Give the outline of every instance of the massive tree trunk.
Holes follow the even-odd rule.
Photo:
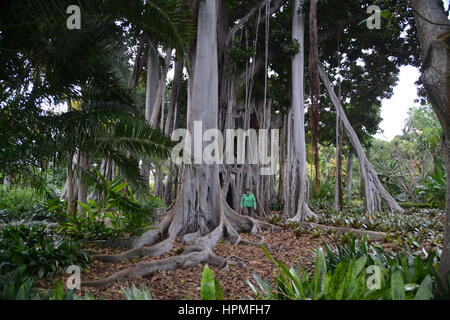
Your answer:
[[[308,216],[314,215],[307,205],[307,186],[306,151],[305,136],[304,113],[304,15],[302,7],[303,0],[295,0],[292,15],[292,40],[299,42],[299,51],[292,59],[292,83],[291,102],[292,120],[289,120],[288,128],[288,134],[293,138],[287,145],[292,144],[293,148],[292,152],[289,152],[288,161],[288,165],[289,172],[286,183],[288,187],[285,196],[285,203],[284,212],[285,216],[290,216],[292,221],[302,221]],[[298,189],[298,193],[292,194],[289,191],[294,183]]]
[[[379,180],[379,179],[375,170],[367,158],[360,143],[359,139],[346,116],[343,108],[339,99],[334,91],[333,87],[322,67],[320,67],[319,70],[321,78],[330,96],[332,102],[340,119],[344,129],[347,134],[354,149],[359,158],[361,174],[364,184],[364,189],[365,209],[367,213],[379,212],[382,211],[381,200],[383,199],[391,210],[402,212],[405,212],[385,189]]]
[[[262,228],[274,228],[269,224],[239,215],[228,206],[223,195],[219,179],[219,165],[215,164],[196,163],[197,154],[193,153],[194,157],[194,164],[183,164],[182,182],[175,202],[159,225],[143,234],[134,241],[132,249],[116,256],[97,256],[96,259],[112,262],[134,257],[159,255],[172,250],[174,238],[182,235],[182,240],[187,244],[181,255],[148,262],[141,262],[130,268],[123,270],[104,279],[83,282],[84,286],[102,287],[117,281],[123,281],[139,276],[146,276],[160,270],[168,270],[195,265],[199,263],[206,262],[216,265],[224,266],[231,263],[238,264],[230,259],[216,256],[211,249],[223,236],[235,243],[249,243],[241,238],[236,230],[245,229],[255,233]],[[188,112],[187,128],[193,139],[193,145],[197,145],[203,151],[204,143],[201,136],[207,129],[217,128],[218,122],[218,72],[217,49],[217,0],[207,0],[199,2],[197,41],[193,73],[189,83]],[[194,131],[194,121],[202,121],[202,132]]]
[[[411,0],[410,2],[414,12],[416,24],[418,32],[422,55],[422,71],[421,80],[427,92],[428,97],[444,131],[444,145],[445,163],[447,175],[446,190],[446,216],[444,240],[440,268],[441,279],[445,280],[445,276],[450,272],[450,98],[449,94],[450,84],[450,23],[444,10],[442,1],[436,0],[421,1],[417,0]]]

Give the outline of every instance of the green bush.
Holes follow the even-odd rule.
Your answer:
[[[65,221],[61,222],[60,232],[63,232],[75,239],[88,240],[93,240],[117,238],[122,236],[126,233],[134,236],[141,234],[148,229],[155,219],[157,209],[164,206],[163,201],[158,198],[150,196],[146,196],[139,199],[135,198],[134,193],[129,184],[123,181],[123,178],[117,178],[112,181],[108,181],[99,173],[97,173],[98,178],[97,187],[99,201],[90,200],[84,203],[78,203],[82,208],[82,213],[70,214],[64,213],[65,209],[61,211]],[[107,226],[104,221],[108,219],[111,225]]]
[[[367,266],[372,265],[379,265],[385,268],[390,268],[397,265],[403,273],[403,277],[407,282],[416,283],[423,281],[427,275],[435,275],[437,271],[437,264],[439,257],[435,251],[427,252],[423,258],[420,254],[413,253],[409,248],[405,251],[394,253],[388,253],[380,246],[375,246],[369,243],[366,237],[359,241],[354,235],[352,238],[346,239],[337,246],[330,246],[326,243],[324,247],[326,255],[325,260],[328,269],[335,269],[340,262],[349,259],[357,259],[367,255]]]
[[[417,194],[427,202],[430,206],[440,208],[444,208],[445,204],[446,183],[445,172],[443,166],[437,166],[435,172],[425,178],[417,188]]]
[[[86,254],[81,251],[81,246],[77,243],[62,237],[50,231],[43,225],[33,225],[27,226],[23,225],[13,226],[7,226],[0,230],[0,273],[13,272],[22,272],[28,276],[40,278],[49,278],[59,273],[64,272],[69,265],[78,265],[81,267],[85,266],[89,260]]]
[[[432,262],[433,258],[423,260],[419,257],[415,259],[406,261],[403,257],[388,258],[385,262],[378,260],[373,261],[368,255],[352,258],[346,258],[339,262],[334,269],[328,269],[326,256],[322,249],[318,251],[313,275],[294,267],[289,268],[282,262],[273,258],[265,248],[263,248],[266,255],[276,266],[278,271],[274,286],[262,279],[255,272],[254,277],[259,288],[249,281],[250,286],[260,299],[287,300],[355,300],[365,299],[400,300],[407,300],[411,299],[428,300],[433,297]],[[372,263],[380,269],[380,282],[378,288],[369,288],[367,281],[368,268]]]
[[[422,243],[425,241],[439,247],[442,243],[443,239],[444,222],[445,212],[438,209],[426,209],[412,208],[407,210],[403,213],[389,211],[379,212],[375,212],[371,214],[367,214],[360,208],[348,208],[342,212],[336,213],[331,210],[318,208],[313,211],[318,215],[311,220],[320,224],[338,227],[346,227],[384,232],[388,233],[388,240],[394,240],[418,248],[422,247]]]
[[[152,300],[152,297],[150,293],[146,287],[144,286],[140,289],[136,288],[136,287],[133,283],[130,288],[122,288],[123,294],[126,300]]]
[[[346,239],[338,246],[333,247],[327,244],[324,245],[324,250],[326,254],[326,264],[328,268],[333,269],[342,261],[346,259],[359,258],[366,255],[369,255],[369,251],[374,249],[368,244],[367,237],[365,237],[361,240],[354,236],[350,239]],[[317,250],[316,253],[317,256]]]
[[[277,201],[275,202],[271,202],[269,205],[270,210],[273,211],[282,211],[284,207],[284,203],[281,201]]]
[[[39,291],[33,288],[36,282],[35,278],[32,277],[28,277],[22,273],[15,272],[13,273],[7,273],[0,276],[0,300],[31,300],[37,297]]]
[[[320,188],[318,194],[315,190],[315,188],[312,188],[311,198],[313,199],[320,200],[318,199],[325,200],[333,200],[334,194],[335,185],[333,181],[330,179],[323,179],[320,184]]]
[[[108,227],[105,223],[105,219],[111,215],[104,210],[103,206],[93,200],[89,200],[85,203],[78,203],[82,208],[82,212],[78,213],[62,213],[64,221],[60,223],[58,231],[59,233],[64,234],[73,239],[80,240],[96,240],[117,238],[121,236],[123,232],[123,230],[117,227]]]
[[[3,186],[0,186],[0,222],[9,222],[12,220],[18,220],[26,218],[27,214],[35,211],[39,208],[39,204],[42,199],[36,192],[31,189],[23,188],[15,187],[17,188],[7,188]]]

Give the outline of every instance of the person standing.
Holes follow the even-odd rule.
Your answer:
[[[251,216],[255,216],[256,214],[256,200],[250,188],[247,188],[241,199],[241,213],[245,215]]]

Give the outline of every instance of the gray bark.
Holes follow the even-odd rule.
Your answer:
[[[85,173],[89,168],[89,164],[90,164],[88,155],[83,152],[80,152],[78,168],[78,173],[77,177],[78,183],[78,196],[77,201],[85,203],[87,199],[87,187],[86,182],[83,176]],[[80,204],[78,204],[77,208],[78,214],[82,213],[82,208]]]
[[[314,215],[307,205],[307,193],[308,187],[306,167],[306,150],[305,135],[304,112],[304,15],[302,8],[303,0],[294,0],[292,24],[292,40],[298,42],[300,46],[300,50],[292,59],[292,90],[291,95],[292,121],[290,124],[291,129],[289,133],[292,137],[293,152],[288,164],[292,171],[289,179],[291,180],[286,185],[290,188],[292,183],[298,184],[298,192],[292,200],[289,189],[285,196],[285,215],[290,216],[292,221],[302,221],[308,216]]]
[[[342,174],[342,160],[343,138],[343,130],[339,115],[337,113],[336,118],[336,173],[335,185],[334,208],[335,211],[342,211],[343,207]]]
[[[175,110],[177,109],[178,101],[183,73],[183,61],[181,57],[177,57],[175,64],[174,76],[172,84],[172,88],[170,101],[168,111],[165,127],[165,131],[164,131],[166,135],[170,136],[174,128],[174,118]]]
[[[147,56],[147,66],[146,89],[145,112],[145,119],[150,122],[153,107],[156,99],[159,81],[159,61],[157,49],[150,45]]]
[[[437,0],[420,1],[416,0],[411,0],[410,3],[414,10],[416,25],[418,32],[422,56],[422,72],[421,79],[427,92],[428,97],[444,131],[444,145],[443,149],[444,153],[447,176],[446,189],[446,218],[444,236],[444,242],[439,273],[444,283],[447,284],[445,277],[450,273],[450,97],[449,93],[450,83],[450,45],[449,41],[450,29],[450,23],[445,12],[441,1]]]
[[[337,113],[340,118],[344,129],[358,157],[360,164],[361,176],[364,183],[364,187],[365,209],[367,213],[382,212],[381,199],[383,199],[391,210],[402,212],[405,212],[385,189],[379,180],[379,179],[375,170],[367,158],[361,145],[359,139],[346,116],[340,101],[337,96],[329,79],[322,67],[319,67],[320,76],[330,96],[331,101],[335,108]]]
[[[349,202],[353,201],[352,200],[352,196],[353,176],[353,153],[351,149],[348,152],[347,160],[346,179],[346,185],[345,183],[346,191],[346,200]]]
[[[227,205],[220,187],[219,174],[219,167],[215,164],[184,164],[183,169],[181,186],[174,204],[167,213],[166,217],[153,229],[146,232],[132,243],[134,248],[119,255],[111,256],[97,256],[93,258],[103,261],[114,262],[133,257],[159,255],[170,251],[173,247],[173,241],[179,234],[187,245],[181,255],[148,262],[141,262],[132,267],[118,272],[104,279],[82,282],[83,286],[103,287],[118,281],[123,281],[139,276],[147,276],[159,270],[168,270],[191,266],[204,262],[222,266],[233,264],[243,265],[228,258],[222,258],[215,255],[212,251],[212,246],[225,236],[234,243],[264,244],[263,240],[257,243],[248,242],[242,239],[236,230],[241,229],[247,229],[254,233],[263,228],[274,228],[265,222],[259,222],[249,217],[240,216]],[[189,83],[188,104],[188,121],[187,128],[193,134],[193,121],[202,121],[203,129],[217,128],[218,122],[218,72],[217,49],[217,0],[212,0],[199,1],[197,42],[193,73]]]
[[[159,81],[157,85],[157,90],[155,99],[153,103],[151,114],[149,121],[150,127],[156,127],[159,118],[162,105],[163,98],[165,90],[167,74],[170,64],[172,48],[169,48],[166,53],[163,69],[162,67],[162,73]]]

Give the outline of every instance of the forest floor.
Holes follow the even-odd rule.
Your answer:
[[[100,289],[94,288],[82,288],[76,293],[80,296],[90,293],[96,298],[108,300],[113,299],[123,299],[122,287],[127,288],[134,283],[137,287],[146,286],[152,295],[153,299],[172,299],[176,300],[183,299],[199,299],[201,276],[204,264],[193,267],[155,273],[150,276],[136,279]],[[246,267],[231,266],[225,268],[212,267],[221,285],[225,299],[252,299],[256,297],[246,280],[254,281],[252,274],[256,272],[263,279],[272,279],[276,268],[268,259],[260,248],[250,245],[235,245],[223,239],[212,249],[216,254],[223,257],[234,255],[242,259]],[[296,265],[300,266],[306,270],[310,270],[315,259],[314,250],[325,244],[331,244],[335,242],[331,234],[318,235],[305,233],[297,236],[291,229],[284,229],[278,232],[271,232],[265,231],[260,234],[270,246],[270,252],[273,257],[282,261],[289,266]],[[95,261],[89,265],[89,269],[82,271],[82,280],[90,280],[103,278],[115,272],[131,266],[140,261],[149,261],[166,258],[180,253],[184,245],[177,240],[172,251],[159,257],[147,257],[114,264]],[[50,289],[57,279],[51,281],[41,282],[40,287]],[[118,253],[118,250],[106,249],[98,249],[100,253],[109,254]],[[243,233],[242,237],[248,240],[259,241],[252,235]],[[392,245],[386,243],[381,243],[388,251]],[[58,278],[64,282],[67,276]]]

